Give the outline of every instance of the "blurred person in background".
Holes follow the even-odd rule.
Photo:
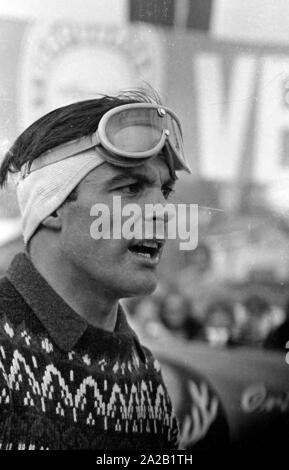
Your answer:
[[[284,310],[285,320],[279,325],[271,330],[266,338],[264,342],[264,347],[267,349],[271,349],[284,351],[286,347],[288,350],[289,342],[289,302],[288,300]]]
[[[189,340],[200,338],[202,330],[201,324],[198,319],[194,318],[194,313],[192,301],[187,297],[176,290],[167,294],[162,300],[160,304],[160,319],[164,327],[172,334],[180,339]]]
[[[242,328],[239,333],[240,334],[239,339],[242,344],[259,347],[262,346],[270,331],[272,330],[274,323],[271,306],[265,299],[258,295],[250,295],[243,303],[244,311],[246,315],[246,320],[244,323]]]
[[[202,324],[204,315],[203,313],[205,305],[207,304],[208,294],[220,279],[216,279],[216,275],[213,268],[213,260],[210,246],[206,243],[200,242],[194,250],[185,252],[186,267],[178,273],[177,284],[180,293],[182,293],[185,297],[190,298],[194,306],[194,317]]]
[[[205,315],[205,338],[211,345],[216,346],[225,346],[234,344],[235,338],[235,323],[234,312],[232,304],[228,301],[224,300],[217,300],[211,303],[207,308]]]
[[[114,195],[121,196],[122,202],[138,204],[143,210],[145,203],[159,203],[165,205],[176,181],[176,170],[190,171],[185,160],[179,121],[173,113],[145,93],[131,92],[116,97],[110,96],[75,103],[52,111],[35,122],[20,135],[4,159],[0,171],[0,182],[2,187],[11,173],[16,180],[18,199],[22,217],[25,252],[17,255],[0,284],[0,449],[49,449],[166,450],[178,447],[178,427],[169,396],[158,365],[150,351],[140,344],[138,337],[129,325],[119,299],[150,294],[157,286],[157,270],[165,240],[155,230],[150,238],[137,239],[93,237],[91,211],[95,203],[101,203],[111,210]],[[160,210],[153,218],[166,224],[165,214]],[[108,222],[111,229],[113,215],[109,211]]]

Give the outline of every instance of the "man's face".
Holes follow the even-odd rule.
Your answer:
[[[161,157],[154,157],[141,166],[127,169],[117,167],[106,162],[88,174],[79,184],[77,200],[64,205],[61,211],[62,218],[61,241],[61,250],[67,263],[71,268],[71,276],[85,288],[85,282],[88,288],[92,281],[102,294],[106,292],[110,298],[120,298],[151,293],[157,285],[157,266],[163,247],[154,251],[145,246],[138,248],[140,240],[115,239],[111,235],[110,239],[93,239],[90,232],[91,225],[96,218],[90,215],[91,208],[97,203],[105,204],[110,209],[110,224],[113,217],[113,196],[121,196],[121,205],[136,203],[141,208],[143,221],[145,217],[144,205],[148,203],[153,204],[165,204],[174,184],[167,165]],[[153,255],[149,258],[146,249]],[[159,234],[153,233],[155,237]]]

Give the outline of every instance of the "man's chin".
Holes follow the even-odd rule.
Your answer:
[[[136,276],[131,282],[127,289],[127,293],[124,297],[142,296],[149,295],[153,293],[157,287],[158,281],[157,277],[154,274],[150,273],[150,275],[143,276],[139,277]]]

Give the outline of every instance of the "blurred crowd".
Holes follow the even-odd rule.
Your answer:
[[[159,286],[158,290],[152,296],[130,300],[127,304],[131,322],[139,334],[143,337],[157,338],[167,335],[171,335],[183,341],[204,341],[213,346],[233,347],[238,346],[246,346],[271,349],[284,350],[288,341],[289,347],[289,302],[284,308],[270,304],[268,300],[257,294],[250,294],[241,301],[235,301],[230,298],[220,297],[211,300],[205,305],[197,309],[191,296],[180,289],[177,283],[167,283]]]

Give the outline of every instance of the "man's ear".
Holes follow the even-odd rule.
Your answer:
[[[42,225],[47,228],[54,231],[60,231],[62,227],[62,218],[61,211],[58,209],[48,216],[42,221]]]

